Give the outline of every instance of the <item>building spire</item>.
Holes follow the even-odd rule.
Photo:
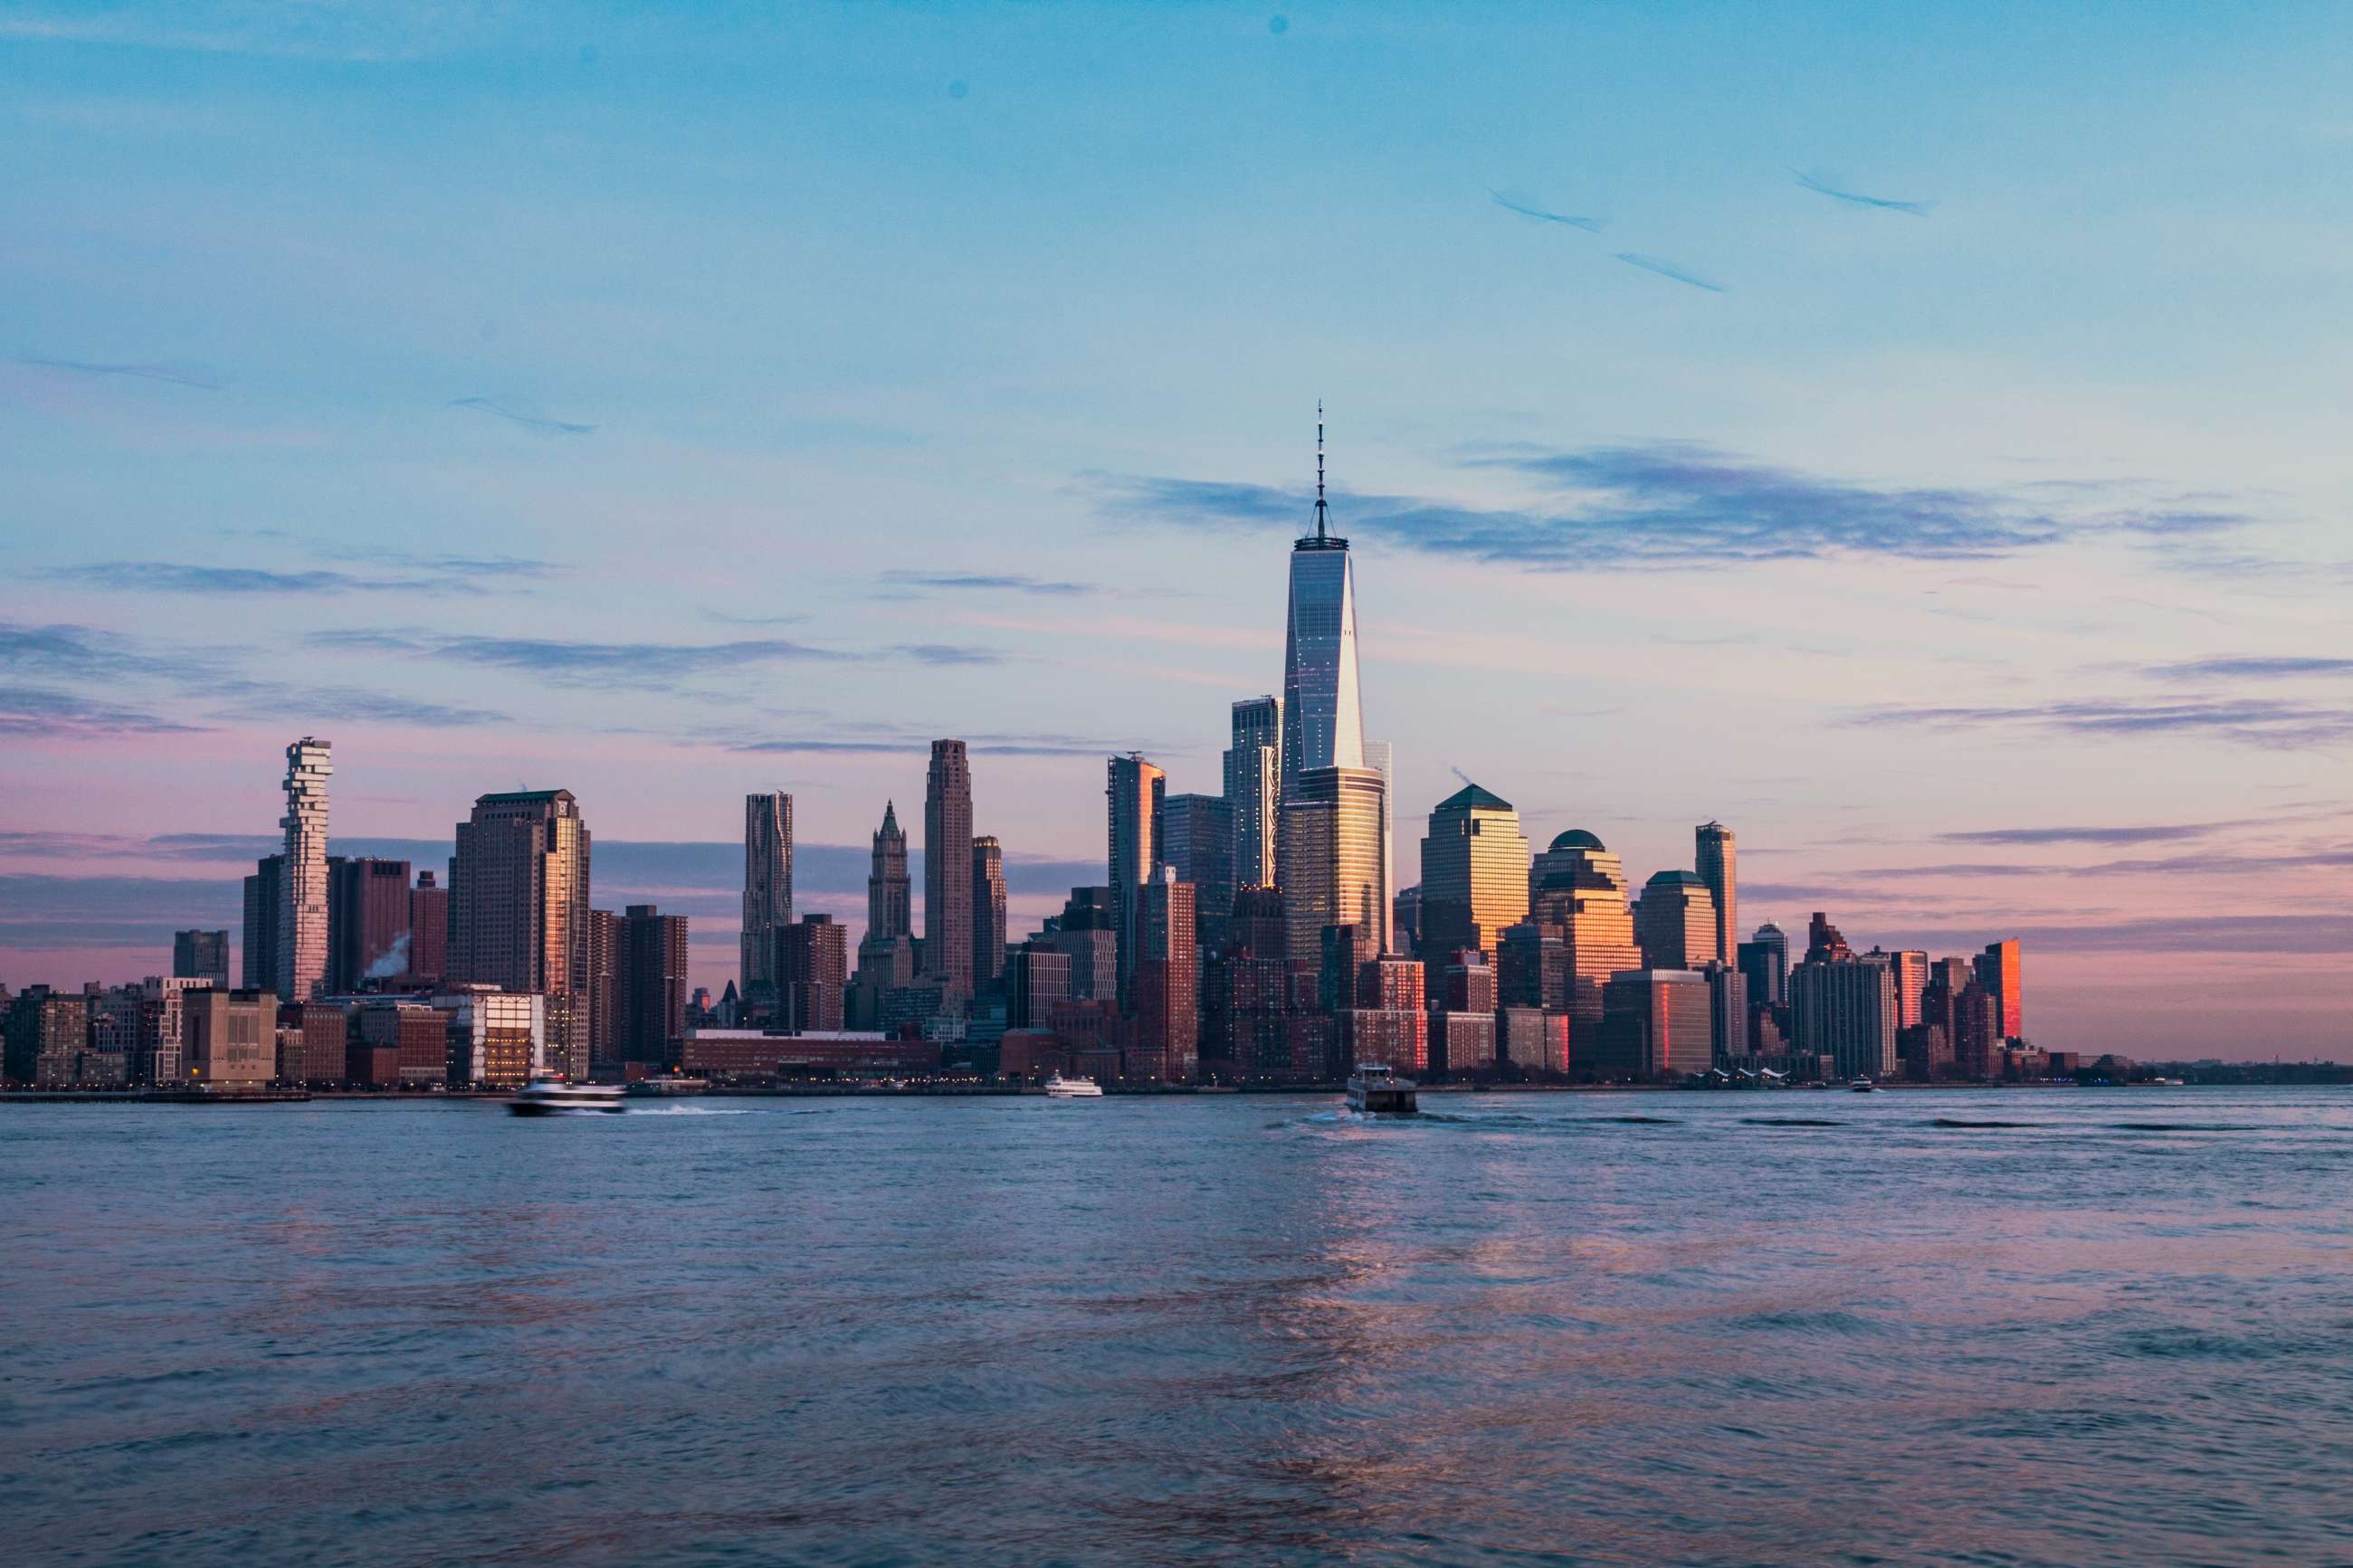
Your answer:
[[[1318,398],[1316,461],[1317,472],[1315,510],[1316,533],[1319,542],[1327,538],[1327,516],[1325,496],[1324,405]]]

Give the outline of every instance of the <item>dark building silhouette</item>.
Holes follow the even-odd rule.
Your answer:
[[[419,871],[417,881],[410,893],[410,928],[409,973],[417,981],[437,983],[448,973],[448,889],[438,885],[434,871]]]
[[[810,914],[778,930],[774,964],[782,1026],[792,1033],[840,1030],[844,1027],[848,967],[846,930],[825,913]]]
[[[363,989],[363,982],[382,982],[411,972],[413,905],[410,863],[405,860],[330,857],[327,874],[328,940],[326,990],[331,994],[347,994]]]
[[[185,979],[208,979],[217,990],[228,988],[229,975],[227,931],[224,930],[185,930],[174,932],[174,944],[173,977]]]
[[[934,742],[927,775],[923,844],[925,879],[924,932],[921,958],[923,977],[939,985],[949,1006],[956,1006],[974,994],[972,850],[973,836],[972,785],[965,744],[962,740],[944,739]]]
[[[664,1066],[674,1064],[674,1044],[683,1038],[688,992],[688,921],[685,916],[663,916],[654,905],[627,906],[616,928],[615,987],[618,1022],[614,1047],[621,1061]]]

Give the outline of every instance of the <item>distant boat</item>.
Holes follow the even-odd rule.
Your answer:
[[[1050,1099],[1102,1098],[1103,1090],[1092,1079],[1083,1077],[1065,1078],[1058,1072],[1050,1076],[1045,1084],[1045,1092]]]
[[[1346,1104],[1351,1110],[1361,1113],[1413,1113],[1418,1111],[1417,1085],[1411,1080],[1398,1077],[1387,1064],[1363,1063],[1358,1065],[1346,1084]]]
[[[1859,1077],[1854,1079],[1850,1086],[1852,1092],[1861,1093],[1875,1092],[1876,1086],[1869,1077]]]
[[[621,1112],[624,1109],[621,1086],[569,1083],[556,1078],[533,1079],[515,1093],[508,1102],[511,1111],[517,1116],[546,1116]]]
[[[709,1087],[707,1079],[675,1074],[665,1074],[639,1080],[628,1086],[628,1092],[639,1095],[655,1096],[695,1095],[704,1093]]]

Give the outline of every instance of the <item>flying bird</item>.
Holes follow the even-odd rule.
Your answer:
[[[1489,193],[1494,204],[1514,213],[1530,217],[1579,229],[1590,233],[1598,233],[1604,226],[1604,219],[1555,213],[1524,204],[1491,187]]]
[[[492,415],[542,434],[577,436],[594,432],[596,426],[530,416],[507,407],[491,398],[480,396],[470,396],[451,400],[446,406],[453,408],[465,408]]]
[[[206,390],[222,390],[222,384],[195,368],[153,363],[105,363],[60,360],[28,353],[18,356],[18,363],[95,378],[129,377],[152,380]]]
[[[1930,201],[1910,201],[1873,196],[1839,188],[1821,175],[1800,173],[1795,174],[1797,184],[1805,188],[1842,202],[1876,209],[1903,213],[1925,218],[1936,203]]]
[[[1726,287],[1688,271],[1660,258],[1631,252],[1612,253],[1614,259],[1692,287],[1720,294],[1727,291]]]

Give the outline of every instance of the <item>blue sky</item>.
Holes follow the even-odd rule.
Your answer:
[[[972,737],[981,823],[1048,879],[1100,854],[1100,755],[1141,745],[1185,788],[1214,789],[1226,702],[1278,684],[1284,541],[1305,519],[1314,400],[1330,405],[1336,521],[1358,542],[1368,731],[1398,747],[1402,858],[1458,766],[1519,805],[1534,837],[1592,826],[1640,873],[1687,860],[1691,824],[1719,815],[1741,832],[1751,920],[1828,907],[1852,936],[1955,949],[2027,931],[2035,1033],[2052,1042],[2348,1054],[2346,751],[2353,742],[2353,470],[2342,433],[2353,253],[2352,16],[2335,7],[944,7],[57,6],[32,0],[0,20],[0,603],[1,978],[132,973],[229,870],[150,837],[269,833],[280,746],[305,730],[336,741],[339,835],[437,842],[483,789],[565,783],[604,842],[724,841],[747,788],[792,787],[809,842],[860,845],[891,795],[917,820],[924,740]],[[713,983],[733,949],[724,877],[691,855],[619,874],[691,910]]]

